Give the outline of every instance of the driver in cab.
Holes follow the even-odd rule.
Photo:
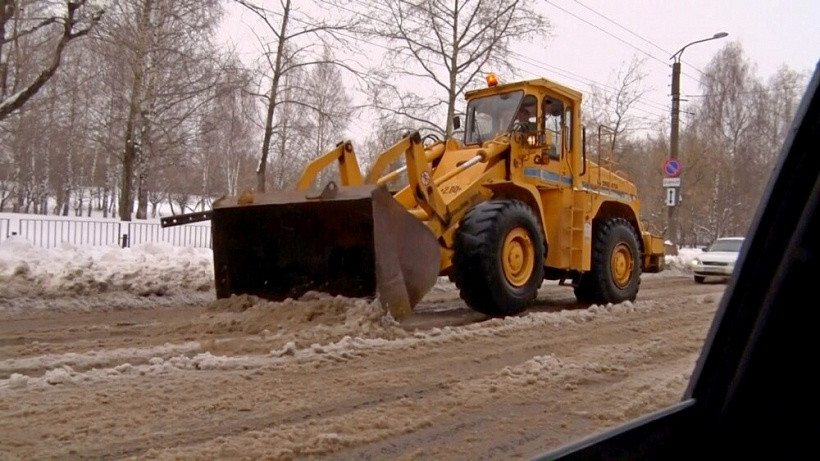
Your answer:
[[[515,130],[517,129],[523,132],[528,132],[535,131],[535,126],[534,107],[530,107],[526,105],[522,105],[517,114],[516,117],[513,128]]]

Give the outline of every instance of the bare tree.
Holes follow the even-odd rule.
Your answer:
[[[86,0],[65,0],[63,13],[53,12],[47,2],[43,2],[39,5],[31,5],[33,11],[46,14],[43,16],[27,17],[22,14],[21,2],[14,0],[0,0],[0,122],[16,110],[20,108],[40,90],[55,74],[60,64],[64,50],[69,42],[86,35],[98,23],[104,10],[93,6]],[[15,80],[9,86],[9,58],[4,56],[4,46],[9,43],[13,47],[17,41],[29,35],[52,29],[59,31],[53,39],[57,40],[44,68],[31,81],[25,82]],[[7,36],[8,23],[13,23],[10,36]]]
[[[479,73],[487,71],[488,67],[510,69],[509,64],[513,43],[518,40],[544,38],[549,35],[550,25],[548,19],[523,0],[472,1],[462,0],[423,0],[419,1],[399,0],[387,0],[377,5],[372,6],[370,16],[374,18],[372,34],[389,40],[390,48],[389,65],[382,73],[373,98],[377,108],[410,118],[423,126],[448,136],[452,135],[456,101],[469,85],[474,83]],[[435,90],[430,97],[401,90],[394,84],[396,75],[406,77],[420,85],[432,85]],[[442,106],[446,111],[446,124],[443,128],[432,117],[440,117]]]
[[[767,128],[759,132],[762,138],[760,143],[770,146],[763,152],[764,156],[758,160],[760,164],[772,168],[780,148],[790,126],[796,110],[806,86],[808,76],[783,66],[770,79],[767,86],[767,91],[757,94],[758,113],[766,120],[761,121]]]
[[[270,174],[267,182],[275,189],[285,189],[293,186],[309,155],[314,152],[309,143],[311,141],[309,117],[310,108],[305,104],[279,104],[277,111],[276,124],[272,127],[271,150],[275,155],[269,160]],[[299,82],[307,80],[307,68],[296,68],[283,75],[280,84],[279,96],[282,101],[306,101],[304,87],[299,85]]]
[[[257,132],[252,122],[254,113],[255,101],[251,93],[251,72],[241,68],[237,58],[233,57],[226,60],[233,63],[221,71],[218,85],[212,90],[214,94],[207,104],[203,113],[199,119],[199,132],[195,154],[191,166],[196,167],[201,178],[199,195],[202,197],[200,205],[209,205],[208,199],[226,194],[235,195],[239,194],[240,185],[256,179],[249,174],[255,163],[255,143],[252,139],[256,138]]]
[[[712,194],[710,218],[716,230],[716,236],[727,234],[744,234],[759,200],[760,185],[758,181],[760,171],[752,160],[759,145],[751,142],[754,132],[759,128],[754,125],[756,118],[753,95],[764,90],[762,83],[755,77],[753,66],[744,55],[739,43],[730,43],[719,52],[705,70],[703,77],[704,91],[708,96],[704,98],[699,113],[704,125],[704,133],[714,148],[711,154],[715,164],[723,167],[715,170],[714,185]]]
[[[718,52],[703,72],[701,94],[688,95],[689,105],[685,108],[680,143],[683,156],[686,160],[679,214],[681,243],[704,245],[717,237],[744,234],[750,224],[794,115],[800,96],[805,90],[807,76],[786,68],[781,69],[765,83],[755,73],[755,66],[744,54],[740,44],[730,43]],[[624,127],[617,137],[618,152],[622,153],[620,165],[635,183],[642,200],[642,218],[661,230],[666,222],[666,209],[660,185],[660,166],[669,154],[668,130],[662,127],[639,138],[631,128],[641,126],[629,107],[625,110],[612,110],[618,107],[619,94],[639,94],[624,90],[633,80],[624,77],[631,74],[635,67],[631,64],[619,73],[620,77],[607,88],[613,91],[596,100],[597,93],[590,98],[593,123],[606,123],[615,128]]]
[[[615,154],[618,141],[629,133],[641,127],[639,118],[634,113],[635,105],[647,92],[644,82],[647,74],[644,68],[644,60],[635,56],[614,73],[610,78],[608,87],[593,85],[589,96],[586,100],[589,109],[586,113],[588,118],[594,125],[607,127],[613,131],[607,147],[614,155],[617,162],[620,156]]]
[[[702,93],[689,110],[694,114],[682,136],[685,159],[689,159],[685,173],[684,206],[680,215],[683,229],[696,239],[745,234],[753,218],[764,189],[773,169],[776,158],[794,114],[798,100],[804,89],[804,81],[799,74],[783,69],[766,85],[756,74],[755,65],[746,57],[739,43],[729,43],[720,50],[705,69],[702,78]]]
[[[322,55],[326,45],[332,43],[341,46],[347,46],[347,33],[355,29],[360,21],[359,17],[340,17],[336,14],[331,20],[318,17],[313,13],[305,13],[299,7],[307,7],[306,2],[299,2],[298,6],[290,0],[280,0],[277,10],[268,9],[248,0],[235,0],[259,18],[273,38],[270,42],[258,35],[268,66],[267,83],[267,91],[259,94],[265,107],[264,128],[260,159],[257,169],[257,190],[263,192],[266,188],[266,174],[275,128],[278,107],[287,104],[308,105],[305,101],[298,99],[287,100],[282,97],[283,89],[281,84],[285,76],[302,68],[324,63],[343,66],[339,61],[329,61]],[[333,1],[328,0],[322,3],[323,8],[333,5]],[[313,5],[313,11],[319,7]]]
[[[63,147],[66,140],[65,126],[67,122],[63,98],[75,87],[83,84],[82,80],[55,79],[71,52],[81,50],[75,46],[67,47],[68,43],[87,34],[100,20],[102,10],[86,1],[60,2],[39,0],[0,1],[0,123],[5,129],[3,144],[11,164],[4,179],[9,179],[14,192],[13,211],[33,210],[40,213],[48,212],[47,202],[50,197],[66,197],[78,171],[68,171],[55,163],[63,161],[53,147]]]
[[[221,13],[218,0],[113,0],[109,9],[111,18],[99,35],[99,40],[108,45],[112,66],[125,66],[130,87],[123,130],[124,148],[122,152],[119,209],[120,219],[131,220],[135,188],[138,205],[136,219],[147,218],[149,176],[159,167],[182,162],[178,159],[162,158],[173,154],[184,155],[184,150],[177,147],[188,143],[196,130],[188,123],[204,103],[202,97],[216,82],[215,76],[218,64],[214,62],[215,52],[209,41]]]

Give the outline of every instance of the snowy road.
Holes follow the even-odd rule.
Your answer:
[[[698,286],[688,277],[645,277],[636,302],[608,307],[575,305],[571,288],[548,283],[542,287],[537,305],[520,317],[490,320],[467,309],[447,283],[436,287],[417,309],[417,313],[400,325],[384,318],[375,303],[324,297],[281,303],[234,301],[99,312],[0,312],[0,459],[76,458],[291,459],[524,459],[680,400],[726,285],[713,283]]]

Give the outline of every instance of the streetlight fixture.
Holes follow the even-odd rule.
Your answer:
[[[670,135],[670,160],[677,160],[679,152],[679,121],[680,99],[680,87],[681,57],[685,49],[690,46],[699,43],[726,37],[729,34],[725,32],[720,32],[715,34],[711,37],[691,42],[684,46],[669,58],[673,60],[672,87],[671,132]],[[677,225],[676,216],[677,202],[680,196],[676,191],[672,191],[672,200],[667,202],[668,206],[668,221],[667,229],[672,243],[677,247]]]

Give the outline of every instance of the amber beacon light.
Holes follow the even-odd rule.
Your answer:
[[[496,75],[497,74],[491,73],[487,75],[486,79],[488,87],[492,87],[497,85],[498,83],[498,79]]]

